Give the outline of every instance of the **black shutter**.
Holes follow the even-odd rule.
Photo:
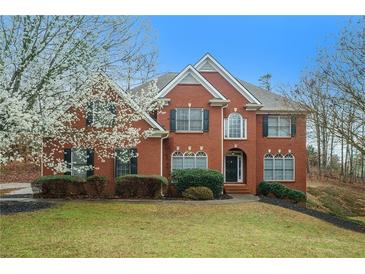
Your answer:
[[[170,112],[170,131],[174,131],[172,132],[176,131],[176,109],[171,109]]]
[[[64,148],[64,160],[67,164],[67,168],[71,168],[71,150],[70,148],[66,148],[65,150]],[[67,172],[65,172],[64,175],[71,175],[71,172],[69,171]]]
[[[94,153],[93,149],[87,149],[87,165],[90,166],[94,167]],[[94,175],[94,169],[90,169],[88,170],[87,171],[87,177]]]
[[[295,137],[296,133],[296,118],[297,117],[293,116],[291,118],[291,137]]]
[[[134,147],[134,149],[130,149],[130,154],[132,157],[130,158],[131,174],[135,174],[139,173],[136,171],[138,171],[137,164],[137,151]]]
[[[111,122],[111,126],[114,126],[116,118],[116,105],[114,103],[110,103],[112,104],[109,104],[109,110],[113,115],[113,120]]]
[[[264,115],[263,116],[263,136],[266,137],[268,136],[268,115],[266,114]]]
[[[87,104],[86,111],[86,126],[91,126],[93,121],[93,104],[92,102],[88,102]]]
[[[204,119],[203,122],[203,130],[204,132],[208,132],[209,130],[209,110],[204,109],[203,118]]]

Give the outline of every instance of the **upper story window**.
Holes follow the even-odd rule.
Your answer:
[[[243,119],[241,115],[238,113],[232,113],[227,117],[229,118],[224,119],[224,135],[225,139],[245,139],[246,137],[246,119]]]
[[[277,116],[269,115],[268,118],[268,136],[271,137],[290,137],[291,135],[291,117],[289,116]]]
[[[294,156],[290,154],[288,154],[284,156],[280,154],[274,155],[270,154],[266,154],[264,158],[264,180],[267,181],[293,181],[294,179]]]
[[[208,168],[207,158],[207,154],[205,152],[201,151],[197,152],[196,154],[193,152],[189,151],[184,153],[184,154],[178,151],[172,154],[171,161],[171,169],[174,170],[180,169],[197,168],[204,168],[204,169]]]
[[[115,103],[111,102],[93,101],[88,104],[87,111],[86,119],[87,121],[87,126],[106,127],[112,126],[115,120],[116,114],[116,107]]]
[[[209,125],[209,111],[201,108],[178,108],[170,110],[170,130],[178,132],[199,132],[208,131]]]

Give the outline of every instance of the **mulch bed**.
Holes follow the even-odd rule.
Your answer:
[[[5,215],[23,212],[28,212],[35,211],[52,207],[56,204],[52,203],[43,201],[0,201],[0,215]]]
[[[266,203],[282,207],[300,212],[305,214],[325,221],[335,225],[339,227],[347,229],[358,232],[365,233],[365,226],[348,220],[342,219],[336,216],[327,213],[312,209],[307,208],[296,204],[289,201],[279,199],[265,196],[260,196],[260,202]]]

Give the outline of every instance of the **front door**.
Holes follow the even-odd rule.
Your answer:
[[[237,182],[238,180],[238,174],[237,170],[238,158],[237,156],[226,156],[225,164],[226,170],[226,182]]]

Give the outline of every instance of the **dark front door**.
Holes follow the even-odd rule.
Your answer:
[[[236,182],[238,181],[237,174],[237,156],[226,156],[226,182]]]

